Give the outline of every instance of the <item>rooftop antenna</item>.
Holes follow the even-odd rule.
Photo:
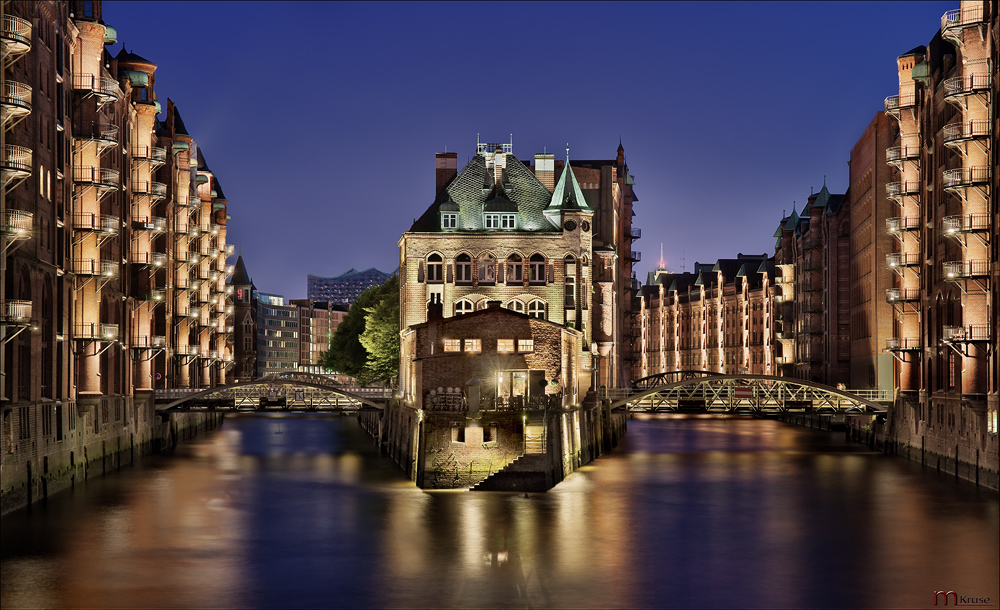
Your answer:
[[[568,166],[569,164],[569,154],[570,150],[569,145],[570,144],[566,143],[566,162]]]
[[[681,264],[682,266],[682,272],[686,272],[686,250],[682,250]]]
[[[665,263],[663,255],[663,244],[661,241],[660,248],[660,253],[659,264],[658,269],[663,270],[665,270]]]

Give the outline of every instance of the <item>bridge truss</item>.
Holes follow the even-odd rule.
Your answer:
[[[791,410],[805,410],[821,413],[886,413],[887,406],[842,390],[814,382],[792,378],[761,375],[728,375],[711,373],[698,377],[692,376],[647,389],[635,388],[630,395],[612,403],[612,408],[626,409],[631,412],[779,412]]]
[[[333,383],[326,377],[305,373],[288,373],[263,377],[202,390],[177,389],[156,391],[155,395],[157,412],[205,410],[254,411],[274,411],[293,410],[351,412],[383,410],[386,402],[391,396],[391,390],[383,388],[346,387]]]

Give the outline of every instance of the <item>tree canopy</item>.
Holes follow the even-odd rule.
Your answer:
[[[399,286],[398,277],[394,276],[384,283],[366,290],[350,308],[331,339],[329,350],[323,353],[321,363],[325,368],[355,377],[362,384],[377,380],[387,384],[398,375],[399,343]]]

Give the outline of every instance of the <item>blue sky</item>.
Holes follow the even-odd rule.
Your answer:
[[[638,196],[635,223],[641,229],[639,278],[656,266],[661,242],[668,267],[677,270],[739,253],[773,253],[773,231],[782,215],[822,186],[824,175],[833,193],[847,190],[849,150],[897,86],[895,57],[933,38],[942,14],[956,2],[602,3],[404,3],[104,2],[103,19],[118,30],[114,55],[124,46],[157,64],[156,92],[162,102],[171,97],[227,193],[232,219],[229,233],[259,290],[303,299],[307,274],[336,275],[352,267],[390,270],[398,266],[398,238],[434,199],[434,153],[457,150],[461,166],[474,153],[477,134],[487,141],[514,141],[514,154],[525,160],[544,148],[561,156],[568,142],[575,158],[613,158],[621,137]]]

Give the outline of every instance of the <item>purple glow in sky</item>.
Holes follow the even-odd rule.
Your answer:
[[[353,267],[391,271],[398,266],[398,239],[434,198],[434,153],[457,150],[460,168],[475,151],[477,133],[486,141],[513,141],[515,155],[526,160],[544,148],[562,158],[567,141],[575,159],[613,159],[621,137],[637,194],[635,226],[641,228],[639,278],[656,266],[661,242],[668,267],[675,270],[739,253],[773,253],[773,232],[782,215],[822,186],[824,174],[831,192],[847,191],[849,151],[889,95],[898,92],[895,57],[931,40],[945,11],[959,6],[954,2],[822,3],[400,3],[104,2],[104,21],[117,28],[119,44],[157,64],[156,91],[165,108],[170,96],[224,188],[232,217],[228,238],[242,254],[258,289],[296,299],[305,297],[307,274],[333,276]]]

